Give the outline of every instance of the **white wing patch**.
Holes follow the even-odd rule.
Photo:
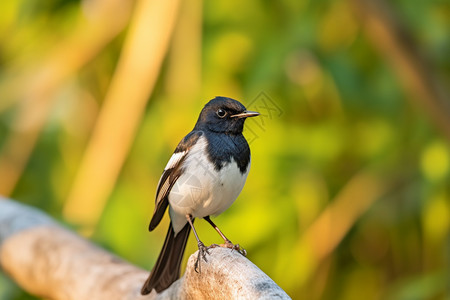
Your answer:
[[[186,152],[187,151],[181,151],[183,152],[178,152],[173,154],[167,164],[164,170],[167,170],[172,168],[176,166],[179,161],[185,156]]]

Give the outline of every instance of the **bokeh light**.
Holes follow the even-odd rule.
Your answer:
[[[372,1],[368,0],[334,1],[285,0],[281,1],[189,1],[54,0],[43,3],[21,0],[0,3],[0,194],[39,208],[80,234],[136,265],[150,270],[156,260],[168,226],[168,216],[152,234],[146,231],[153,209],[156,185],[165,165],[180,139],[192,129],[202,107],[210,99],[219,95],[235,98],[251,109],[261,111],[261,118],[247,121],[245,131],[252,153],[252,168],[244,190],[230,209],[213,220],[231,240],[245,247],[250,258],[294,299],[449,299],[450,258],[450,108],[448,89],[450,74],[448,2],[442,1]],[[0,272],[0,299],[35,299]],[[195,225],[204,244],[221,242],[219,235],[200,219]],[[197,249],[193,239],[188,244],[185,259]]]

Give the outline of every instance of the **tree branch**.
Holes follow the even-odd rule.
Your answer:
[[[146,296],[140,296],[140,289],[147,276],[148,272],[130,264],[98,247],[62,227],[45,214],[33,208],[0,197],[0,265],[7,274],[23,288],[33,294],[50,299],[112,299],[209,299],[213,294],[215,299],[290,299],[288,295],[265,274],[245,257],[228,249],[218,248],[211,249],[207,262],[202,262],[202,274],[194,272],[194,264],[197,253],[192,254],[189,259],[185,275],[161,294],[152,293]]]

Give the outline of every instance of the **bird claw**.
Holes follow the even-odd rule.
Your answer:
[[[241,248],[239,244],[234,244],[230,241],[229,240],[222,244],[211,244],[210,246],[206,247],[202,242],[198,242],[198,249],[199,247],[198,256],[194,266],[194,269],[196,273],[201,273],[201,259],[202,257],[206,263],[207,261],[206,254],[210,254],[208,250],[211,249],[218,247],[227,248],[233,250],[231,251],[235,250],[239,253],[245,257],[246,257],[247,253],[247,251],[243,248]]]
[[[229,240],[224,243],[224,244],[219,245],[215,245],[225,248],[228,248],[232,250],[232,251],[235,250],[239,253],[245,257],[246,257],[247,253],[247,251],[243,248],[241,248],[239,244],[234,244],[230,241]]]
[[[203,258],[205,262],[207,262],[206,255],[207,254],[211,254],[207,251],[209,250],[211,246],[210,247],[206,247],[202,242],[198,242],[198,249],[199,247],[198,256],[194,266],[194,269],[196,273],[201,273],[201,258]]]

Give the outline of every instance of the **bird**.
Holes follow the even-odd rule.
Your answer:
[[[233,244],[220,230],[210,218],[224,212],[235,200],[243,188],[250,169],[251,161],[250,148],[243,134],[244,123],[247,118],[261,115],[257,112],[248,110],[238,101],[230,98],[218,96],[209,101],[203,108],[193,129],[181,140],[167,164],[160,178],[156,191],[155,208],[149,226],[149,231],[154,230],[160,222],[168,208],[170,219],[170,223],[162,249],[152,270],[141,290],[142,295],[150,294],[154,288],[158,294],[166,289],[179,278],[182,259],[191,228],[195,236],[199,249],[195,267],[195,272],[201,272],[200,262],[202,258],[207,262],[206,255],[209,249],[220,245],[213,244],[207,248],[200,240],[193,224],[195,218],[204,219],[217,231],[224,241],[220,246],[238,250],[241,254],[246,255],[245,249],[240,248],[239,244]]]

